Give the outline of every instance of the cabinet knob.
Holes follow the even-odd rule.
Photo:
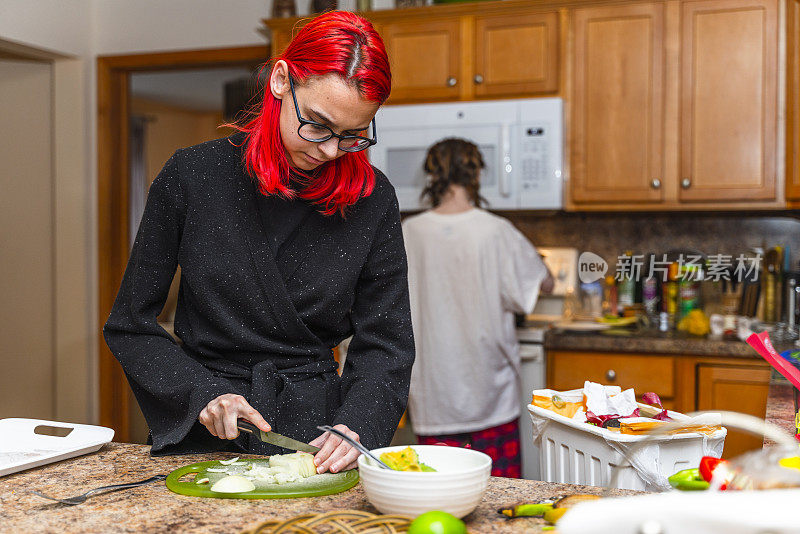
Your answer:
[[[479,74],[476,74],[474,77],[474,82],[477,84],[482,84],[484,80],[483,76]]]
[[[651,181],[651,187],[654,189],[659,189],[661,186],[661,180],[657,178],[656,178]]]
[[[608,382],[614,382],[617,377],[617,373],[612,369],[608,369],[605,376]]]
[[[451,76],[447,80],[447,84],[449,87],[453,87],[457,84],[457,80],[456,78]]]
[[[685,178],[681,180],[681,187],[684,189],[688,189],[690,186],[691,188],[691,181],[689,178]]]

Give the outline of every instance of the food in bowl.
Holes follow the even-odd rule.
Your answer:
[[[431,445],[414,445],[413,450],[418,454],[418,461],[435,468],[434,472],[397,471],[380,467],[376,462],[364,454],[358,458],[359,475],[367,498],[381,513],[409,515],[415,517],[429,511],[437,510],[446,512],[460,518],[470,513],[479,503],[488,485],[492,461],[489,456],[481,452],[465,448]],[[408,446],[396,446],[371,450],[377,458],[383,453],[401,451]]]
[[[392,469],[398,471],[421,472],[435,472],[435,469],[419,461],[419,457],[416,451],[409,446],[399,451],[389,452],[385,452],[381,454],[379,459]]]

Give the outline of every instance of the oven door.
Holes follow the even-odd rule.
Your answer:
[[[510,125],[469,125],[463,124],[456,127],[442,127],[386,128],[381,132],[378,144],[371,148],[369,156],[372,164],[385,173],[389,180],[395,187],[401,211],[411,211],[425,209],[431,206],[420,202],[420,195],[427,182],[428,178],[423,168],[428,149],[437,142],[448,137],[464,138],[476,144],[481,152],[486,166],[480,177],[480,193],[488,202],[487,209],[507,209],[517,207],[517,191],[511,175],[510,155]]]

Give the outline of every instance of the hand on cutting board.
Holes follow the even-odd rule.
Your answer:
[[[264,431],[270,431],[271,427],[264,419],[259,412],[248,403],[243,396],[234,394],[224,394],[213,399],[200,413],[198,417],[199,422],[205,426],[211,434],[221,439],[235,439],[239,433],[237,426],[237,418],[246,419]]]
[[[317,473],[323,473],[327,471],[334,473],[355,468],[357,465],[357,459],[361,453],[356,449],[336,435],[326,432],[309,443],[321,449],[316,454],[313,461],[317,466]],[[347,435],[360,443],[359,435],[345,425],[339,424],[333,427]]]

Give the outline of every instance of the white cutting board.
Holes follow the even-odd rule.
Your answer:
[[[111,441],[115,430],[106,427],[24,418],[0,418],[0,476],[97,451],[102,445]],[[62,433],[70,432],[62,437],[37,433],[48,430],[44,427],[54,427]]]

